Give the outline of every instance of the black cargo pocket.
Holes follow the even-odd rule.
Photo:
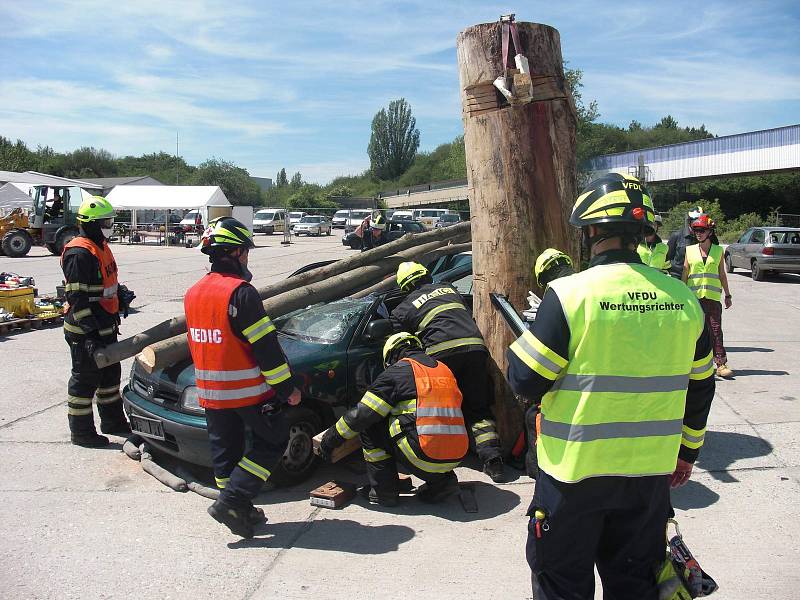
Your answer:
[[[78,342],[72,341],[69,342],[72,365],[72,371],[81,371],[85,358],[84,342],[82,340]]]

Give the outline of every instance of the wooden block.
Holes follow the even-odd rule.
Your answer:
[[[468,102],[467,105],[468,110],[471,112],[475,110],[480,110],[488,108],[495,108],[499,106],[496,97],[488,100],[480,102]]]
[[[315,489],[310,492],[310,503],[314,506],[319,506],[327,508],[339,508],[351,500],[356,495],[356,485],[346,482],[331,481]]]
[[[334,450],[332,454],[331,461],[333,463],[337,462],[347,456],[361,447],[360,438],[361,437],[357,436],[349,440],[346,440],[344,444]],[[312,438],[312,443],[315,454],[319,454],[319,449],[322,438],[326,432],[324,430]]]

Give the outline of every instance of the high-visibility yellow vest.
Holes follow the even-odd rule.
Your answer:
[[[705,263],[701,256],[699,244],[686,247],[686,257],[689,267],[687,284],[698,298],[706,298],[717,302],[721,301],[722,291],[719,269],[723,259],[723,252],[721,245],[711,244]]]
[[[570,338],[566,367],[562,368],[552,388],[542,399],[540,431],[537,447],[539,467],[559,481],[572,482],[603,475],[638,476],[665,474],[674,472],[681,438],[687,386],[693,366],[696,343],[703,329],[704,316],[697,300],[683,283],[642,264],[617,263],[596,266],[575,275],[553,281],[550,286],[558,296],[569,326]]]
[[[669,269],[670,263],[666,258],[668,250],[667,244],[662,242],[657,242],[652,249],[649,246],[646,242],[641,242],[637,248],[637,252],[644,264],[656,268],[665,272]]]

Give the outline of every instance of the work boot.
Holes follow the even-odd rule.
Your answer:
[[[252,506],[248,516],[251,523],[255,526],[263,524],[267,522],[267,518],[262,508]]]
[[[437,503],[458,492],[458,479],[452,471],[444,476],[431,482],[427,482],[417,489],[416,495],[422,502],[431,503]]]
[[[230,506],[218,499],[207,509],[208,514],[218,522],[225,525],[232,533],[241,537],[249,539],[253,537],[253,524],[250,518],[250,510],[244,511]]]
[[[716,370],[717,375],[722,378],[730,378],[734,376],[734,372],[726,365],[728,364],[724,364],[718,366]]]
[[[96,431],[89,431],[80,433],[71,432],[71,444],[88,448],[98,448],[108,446],[110,442],[108,438],[102,435],[97,434]]]
[[[368,498],[369,503],[387,507],[395,507],[398,503],[399,494],[396,492],[385,492],[381,490],[377,490],[373,487],[369,489]]]
[[[100,429],[102,433],[120,436],[126,436],[131,433],[131,429],[127,421],[123,417],[121,420],[107,421],[101,421]]]
[[[495,483],[501,483],[505,481],[505,473],[503,460],[500,456],[489,459],[483,466],[483,472],[487,474]]]

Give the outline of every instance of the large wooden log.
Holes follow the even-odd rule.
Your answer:
[[[361,288],[395,271],[401,262],[415,259],[430,253],[447,243],[443,241],[435,241],[419,246],[415,246],[397,254],[383,258],[379,264],[366,265],[342,275],[285,292],[264,301],[264,308],[269,316],[276,318],[297,309],[343,297],[350,291]],[[164,367],[190,357],[185,333],[146,346],[136,358],[146,370],[151,372],[156,369]]]
[[[568,224],[570,209],[576,197],[575,112],[570,96],[470,114],[467,90],[489,83],[503,73],[500,23],[474,25],[457,36],[457,52],[462,102],[473,249],[473,300],[475,317],[498,369],[490,368],[495,390],[495,411],[504,448],[512,446],[522,426],[522,414],[500,374],[506,372],[505,352],[514,338],[492,306],[489,293],[502,291],[518,308],[526,305],[527,290],[537,290],[531,273],[535,257],[547,247],[555,247],[578,259],[578,235]],[[533,76],[548,76],[555,87],[566,90],[558,30],[542,24],[517,23],[521,48],[515,50],[527,56]]]
[[[386,257],[412,247],[432,242],[452,239],[469,233],[469,223],[463,223],[451,227],[438,229],[420,234],[407,234],[397,240],[376,248],[335,262],[329,265],[308,271],[297,276],[285,279],[273,284],[257,288],[262,299],[266,299],[297,288],[342,274],[353,269],[374,263]],[[95,352],[94,357],[97,364],[101,368],[134,356],[147,346],[154,343],[186,332],[185,315],[178,315],[130,337],[119,341]]]

